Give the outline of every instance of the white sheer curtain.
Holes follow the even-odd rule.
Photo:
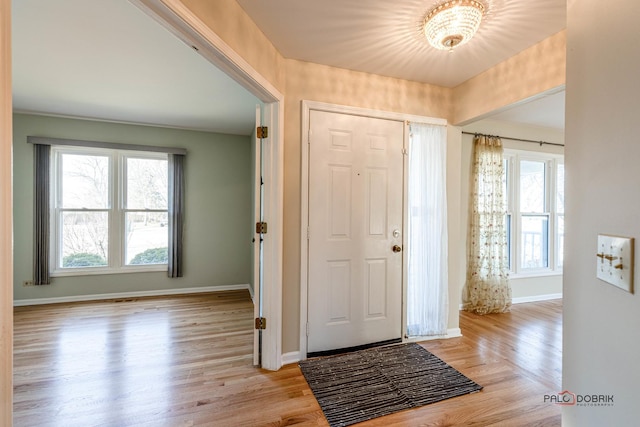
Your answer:
[[[508,312],[511,305],[511,290],[508,278],[509,268],[508,264],[505,193],[503,151],[501,140],[496,137],[477,135],[474,140],[473,184],[470,205],[470,229],[468,249],[467,279],[463,293],[463,309],[479,314]]]
[[[411,123],[410,128],[410,140],[408,186],[408,207],[409,211],[408,238],[408,251],[407,331],[409,336],[445,335],[447,330],[448,304],[448,262],[446,180],[446,127],[442,126]]]

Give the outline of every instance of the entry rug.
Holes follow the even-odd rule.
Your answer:
[[[479,391],[483,388],[416,343],[410,343],[385,347],[378,347],[341,355],[309,359],[299,363],[303,374],[321,407],[331,427],[343,427],[400,411]]]

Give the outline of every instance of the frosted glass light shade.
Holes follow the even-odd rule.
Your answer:
[[[440,5],[427,14],[425,19],[424,30],[425,35],[430,44],[438,49],[445,50],[450,50],[469,41],[478,30],[485,8],[480,2],[472,0],[451,0]]]

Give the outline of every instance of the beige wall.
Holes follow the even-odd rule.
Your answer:
[[[461,303],[461,290],[465,282],[466,276],[466,250],[465,245],[466,241],[463,237],[461,223],[466,205],[462,204],[463,171],[460,165],[462,160],[463,142],[461,128],[453,126],[448,126],[447,133],[447,181],[446,185],[447,195],[448,256],[449,308],[448,329],[459,328],[459,307]]]
[[[453,89],[455,102],[453,112],[450,121],[454,124],[463,125],[503,107],[558,87],[565,84],[566,33],[563,31],[542,41],[507,60],[472,78]]]
[[[638,130],[640,87],[638,80],[640,65],[640,47],[637,24],[640,17],[640,1],[617,1],[605,4],[594,0],[569,0],[567,26],[566,147],[565,157],[567,200],[566,210],[567,224],[564,287],[564,311],[563,388],[577,394],[614,395],[612,407],[563,406],[563,425],[567,427],[598,426],[636,426],[640,417],[638,394],[640,335],[640,288],[637,271],[640,266],[640,251],[638,247],[640,236],[640,207],[639,186],[640,180]],[[635,295],[596,279],[597,235],[601,233],[635,238]],[[611,45],[611,40],[627,40],[622,49]]]
[[[12,209],[12,96],[11,73],[11,0],[0,0],[0,426],[8,427],[12,425],[12,347],[13,325],[13,302]]]

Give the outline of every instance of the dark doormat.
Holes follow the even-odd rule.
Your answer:
[[[331,427],[342,427],[390,414],[403,410],[417,407],[462,395],[479,391],[483,388],[416,343],[410,343],[385,347],[378,347],[336,356],[316,358],[303,361],[299,364],[303,374],[315,396]]]

